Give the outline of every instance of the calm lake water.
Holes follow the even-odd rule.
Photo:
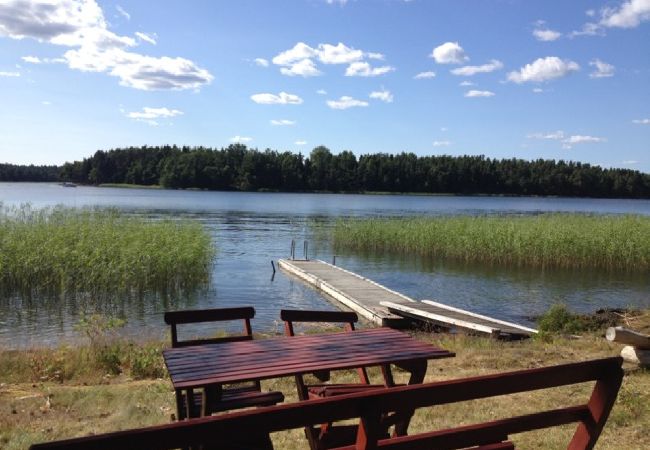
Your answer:
[[[331,261],[334,253],[326,235],[338,217],[383,217],[413,215],[436,215],[535,214],[545,212],[585,212],[603,214],[650,214],[650,201],[585,199],[437,196],[303,194],[215,192],[100,188],[87,187],[65,188],[56,184],[26,183],[0,183],[0,202],[7,206],[29,203],[37,208],[61,204],[73,207],[115,207],[127,213],[156,217],[187,217],[200,221],[211,231],[218,249],[211,286],[185,298],[168,299],[149,295],[143,299],[116,297],[101,300],[88,298],[27,299],[18,297],[0,298],[0,347],[13,348],[50,345],[82,339],[75,327],[81,314],[99,312],[127,318],[126,333],[140,339],[164,336],[167,330],[161,315],[167,309],[253,305],[258,313],[253,323],[254,331],[279,331],[278,314],[281,308],[304,308],[335,309],[327,299],[302,283],[279,271],[273,277],[271,262],[288,256],[292,238],[297,242],[297,256],[302,256],[303,241],[309,241],[309,257]],[[594,271],[538,270],[454,264],[407,255],[370,255],[351,252],[338,252],[336,264],[417,299],[430,299],[528,325],[532,324],[530,318],[543,312],[552,304],[562,302],[579,312],[591,312],[602,307],[650,307],[650,279],[645,275],[599,273]]]

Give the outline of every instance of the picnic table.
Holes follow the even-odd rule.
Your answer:
[[[389,368],[391,364],[410,372],[408,384],[418,384],[423,382],[428,360],[455,356],[454,353],[414,339],[407,334],[388,328],[375,328],[354,331],[243,341],[164,349],[163,355],[177,398],[186,390],[190,399],[193,389],[203,388],[208,395],[220,397],[220,389],[211,387],[240,382],[269,379],[328,370],[340,370],[362,367],[381,366],[386,387],[395,385]]]

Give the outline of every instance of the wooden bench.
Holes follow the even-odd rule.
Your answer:
[[[360,418],[354,442],[337,446],[338,450],[401,449],[513,449],[514,445],[508,440],[511,434],[575,423],[577,427],[567,447],[572,450],[593,449],[613,406],[623,378],[622,358],[616,357],[562,365],[417,385],[393,387],[296,403],[278,405],[164,425],[33,445],[31,450],[60,449],[72,450],[131,449],[167,449],[201,445],[216,449],[248,448],[273,448],[268,440],[259,445],[251,443],[257,433],[261,438],[268,433],[335,421]],[[481,423],[379,440],[381,415],[386,412],[402,409],[427,407],[569,385],[593,381],[595,385],[589,399],[584,403]]]
[[[165,323],[171,326],[171,342],[173,348],[253,340],[251,321],[255,314],[254,307],[234,307],[197,310],[186,310],[165,312],[164,317]],[[270,406],[284,401],[284,395],[278,391],[262,392],[259,380],[247,385],[228,388],[224,388],[220,385],[205,386],[201,392],[195,393],[193,389],[177,390],[176,395],[178,420],[203,416],[218,412],[257,406]],[[186,340],[179,340],[178,325],[214,322],[234,321],[240,320],[243,326],[242,333],[237,335],[220,336],[211,338],[202,338]],[[218,395],[213,394],[218,391]]]

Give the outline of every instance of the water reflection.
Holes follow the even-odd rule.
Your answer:
[[[416,256],[334,251],[328,238],[328,232],[338,217],[465,214],[527,214],[551,211],[580,211],[613,214],[626,213],[650,214],[650,201],[624,200],[468,197],[382,196],[174,191],[78,187],[70,190],[51,184],[21,183],[0,183],[0,201],[10,206],[30,201],[35,208],[60,204],[75,207],[115,207],[128,214],[144,215],[155,220],[162,218],[189,218],[202,222],[213,236],[217,249],[211,284],[196,292],[178,298],[147,293],[141,296],[115,296],[104,298],[77,296],[29,299],[15,296],[0,298],[0,347],[42,346],[80,339],[75,326],[82,314],[102,313],[128,318],[124,332],[136,338],[163,337],[168,332],[161,314],[170,309],[252,305],[258,311],[252,325],[255,331],[277,331],[280,308],[334,308],[325,297],[279,270],[272,279],[271,260],[289,256],[291,240],[296,240],[296,256],[302,256],[302,242],[309,241],[309,256],[330,262],[337,254],[337,264],[417,299],[426,298],[528,324],[528,318],[541,312],[554,302],[562,302],[579,311],[590,311],[603,306],[624,306],[650,307],[650,281],[639,275],[598,273],[593,271],[533,270],[518,268],[501,268],[445,262]]]

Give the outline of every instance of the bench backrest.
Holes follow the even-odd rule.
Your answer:
[[[345,331],[354,331],[354,323],[358,322],[358,315],[354,312],[336,311],[304,310],[298,310],[282,309],[280,312],[280,317],[284,322],[285,335],[290,336],[295,336],[294,323],[331,323],[342,324]],[[307,399],[307,389],[302,375],[297,375],[296,379],[301,399]],[[370,383],[366,369],[361,367],[356,370],[362,383],[366,384]],[[329,371],[321,371],[313,374],[321,381],[327,381],[331,378]]]
[[[32,450],[58,449],[77,450],[125,448],[169,449],[207,443],[217,449],[226,448],[236,443],[239,438],[253,432],[266,433],[303,427],[333,421],[360,418],[355,444],[340,449],[352,450],[387,449],[455,449],[506,442],[510,434],[573,423],[579,424],[567,448],[573,450],[591,449],[598,438],[612,408],[622,381],[622,358],[616,357],[569,364],[418,385],[395,387],[302,402],[274,406],[146,428],[33,445]],[[575,384],[596,381],[595,386],[587,403],[472,425],[382,440],[377,437],[383,413],[402,409],[432,406]]]
[[[235,307],[233,308],[225,308],[175,311],[165,312],[164,317],[165,323],[171,326],[171,333],[172,347],[178,347],[211,343],[218,343],[248,340],[252,339],[252,330],[250,320],[255,316],[255,309],[252,307]],[[219,337],[198,339],[179,341],[178,334],[177,325],[210,322],[234,321],[236,320],[242,320],[243,324],[243,329],[242,334]]]

